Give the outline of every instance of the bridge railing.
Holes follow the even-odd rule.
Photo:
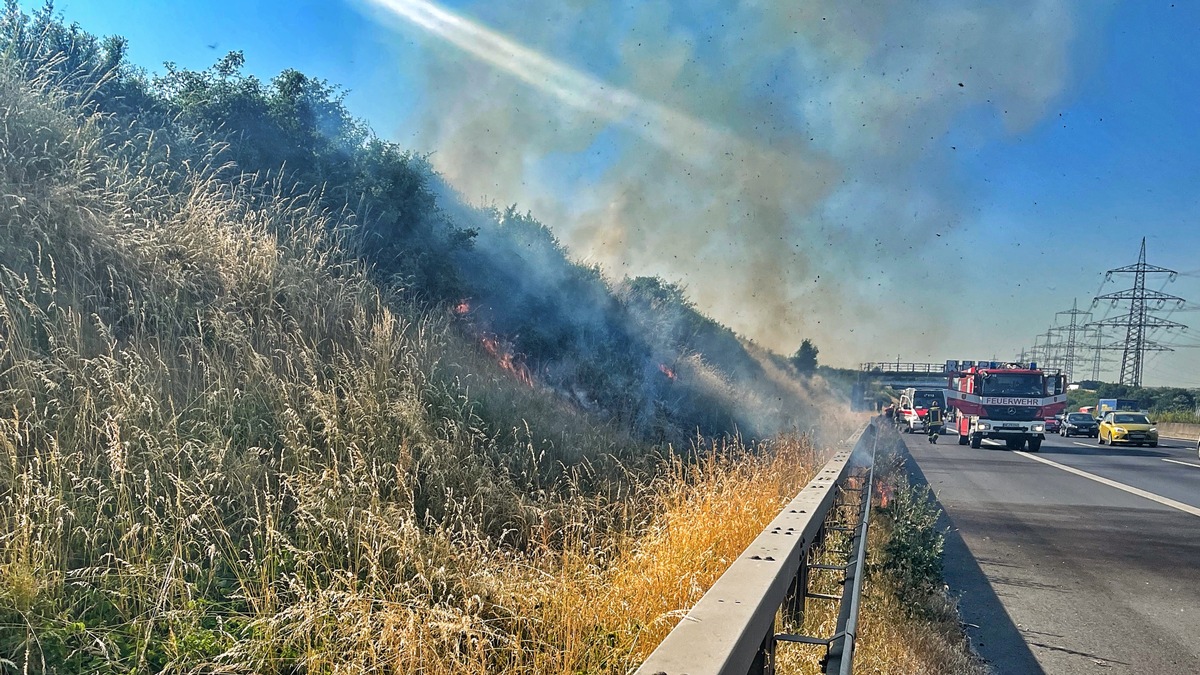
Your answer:
[[[947,373],[945,363],[892,362],[867,362],[860,364],[860,370],[866,373],[922,374],[932,374],[943,375]]]
[[[638,669],[635,675],[771,675],[774,671],[776,644],[786,642],[826,646],[825,673],[851,674],[873,481],[873,464],[879,421],[873,421],[847,443],[853,448],[839,451],[745,550]],[[807,599],[839,602],[839,617],[834,636],[789,635],[776,633],[776,618],[781,610],[790,625],[801,625]],[[816,564],[812,560],[813,546],[824,539],[827,529],[854,532],[849,546],[850,558],[845,565]],[[809,592],[810,573],[819,570],[843,572],[841,596]],[[860,515],[854,528],[827,521],[832,515],[843,512],[837,506],[849,506]],[[856,495],[856,503],[845,503],[846,495]]]

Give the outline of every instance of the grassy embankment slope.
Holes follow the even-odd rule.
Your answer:
[[[0,82],[4,224],[0,232],[3,302],[0,306],[4,545],[0,568],[1,649],[8,668],[63,672],[113,672],[216,669],[243,672],[387,668],[399,672],[553,670],[628,658],[643,629],[703,585],[707,566],[675,554],[676,566],[700,581],[670,587],[656,604],[602,608],[651,592],[643,588],[612,596],[626,557],[654,548],[626,546],[632,536],[652,543],[659,518],[689,485],[749,471],[759,460],[736,449],[691,469],[634,435],[639,429],[607,414],[588,415],[553,388],[529,386],[441,312],[424,311],[374,282],[343,237],[351,236],[316,200],[249,175],[231,182],[229,168],[202,155],[172,163],[151,135],[115,132],[114,118],[80,103],[54,68],[28,71],[9,60]],[[808,444],[787,439],[761,462],[793,461],[757,489],[778,496],[806,479]],[[738,528],[754,531],[760,523],[731,513],[698,551],[714,564],[736,552]],[[726,498],[723,507],[754,514],[757,507]]]
[[[816,451],[809,439],[784,435],[759,445],[700,442],[694,451],[674,455],[664,443],[690,427],[718,433],[740,423],[778,426],[786,417],[734,408],[732,401],[790,398],[777,408],[798,408],[806,389],[769,357],[740,356],[667,285],[648,280],[607,291],[599,275],[541,258],[599,297],[605,309],[539,332],[533,367],[513,363],[525,350],[497,326],[519,321],[495,297],[483,316],[466,320],[427,298],[444,285],[447,299],[494,280],[463,278],[490,257],[491,247],[454,247],[455,227],[424,230],[398,217],[398,235],[350,207],[331,209],[331,191],[240,168],[245,150],[214,142],[202,123],[180,127],[170,105],[181,89],[142,87],[120,71],[111,46],[87,52],[87,37],[44,18],[32,42],[8,23],[0,83],[0,539],[0,670],[20,672],[623,672],[646,652],[813,471]],[[618,378],[589,377],[606,362],[576,358],[597,315],[625,317],[606,330],[642,347],[643,363],[617,363]],[[368,140],[396,190],[429,205],[411,161]],[[509,210],[480,239],[547,242],[545,232]],[[558,301],[536,288],[525,291],[553,316],[579,297]],[[733,358],[687,348],[698,334],[735,352]],[[464,218],[490,215],[448,203]],[[521,262],[496,254],[490,269]],[[631,406],[628,391],[654,388]],[[503,220],[523,223],[516,237]]]

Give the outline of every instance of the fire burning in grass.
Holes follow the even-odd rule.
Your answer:
[[[511,345],[494,336],[484,335],[481,339],[481,343],[485,350],[495,359],[502,369],[510,373],[520,381],[530,387],[534,385],[532,374],[526,365],[520,361],[514,352]]]
[[[876,498],[880,508],[887,508],[892,500],[894,489],[892,485],[882,481],[876,482]]]
[[[534,383],[532,373],[518,355],[512,343],[490,332],[485,328],[486,322],[472,312],[474,308],[469,299],[463,299],[449,308],[450,313],[462,319],[469,334],[476,335],[485,351],[505,370],[525,385],[533,387]]]
[[[665,364],[659,364],[659,369],[669,380],[674,381],[676,380],[677,376],[674,370],[669,367]]]

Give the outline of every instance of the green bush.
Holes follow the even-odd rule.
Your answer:
[[[887,575],[891,580],[898,596],[908,610],[915,613],[928,611],[930,594],[941,588],[943,581],[943,558],[946,530],[938,525],[942,513],[930,488],[926,485],[912,485],[909,480],[906,465],[907,449],[894,430],[884,430],[879,433],[879,447],[875,461],[876,488],[881,504],[876,510],[883,539],[881,556],[871,564],[870,572]]]
[[[1163,412],[1157,412],[1152,414],[1153,420],[1159,423],[1173,423],[1200,424],[1200,415],[1194,412],[1182,411],[1167,411]]]
[[[938,524],[941,513],[928,486],[912,486],[902,476],[894,479],[894,487],[887,506],[880,509],[888,533],[882,559],[878,564],[879,570],[895,579],[902,600],[910,607],[922,607],[927,596],[943,583],[943,560],[945,532]]]

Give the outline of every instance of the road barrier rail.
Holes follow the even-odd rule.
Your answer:
[[[878,417],[844,444],[850,449],[839,450],[724,573],[637,670],[635,675],[771,675],[774,671],[776,645],[783,642],[824,645],[827,650],[823,663],[824,673],[851,673],[873,483],[874,453],[882,423]],[[839,601],[838,624],[832,637],[776,633],[776,617],[782,611],[786,625],[801,626],[807,600]],[[813,554],[830,531],[852,532],[845,565],[816,564]],[[842,571],[842,595],[809,593],[810,574],[819,571]],[[847,508],[857,512],[857,523],[852,527],[843,522]],[[845,498],[855,494],[853,503]]]

